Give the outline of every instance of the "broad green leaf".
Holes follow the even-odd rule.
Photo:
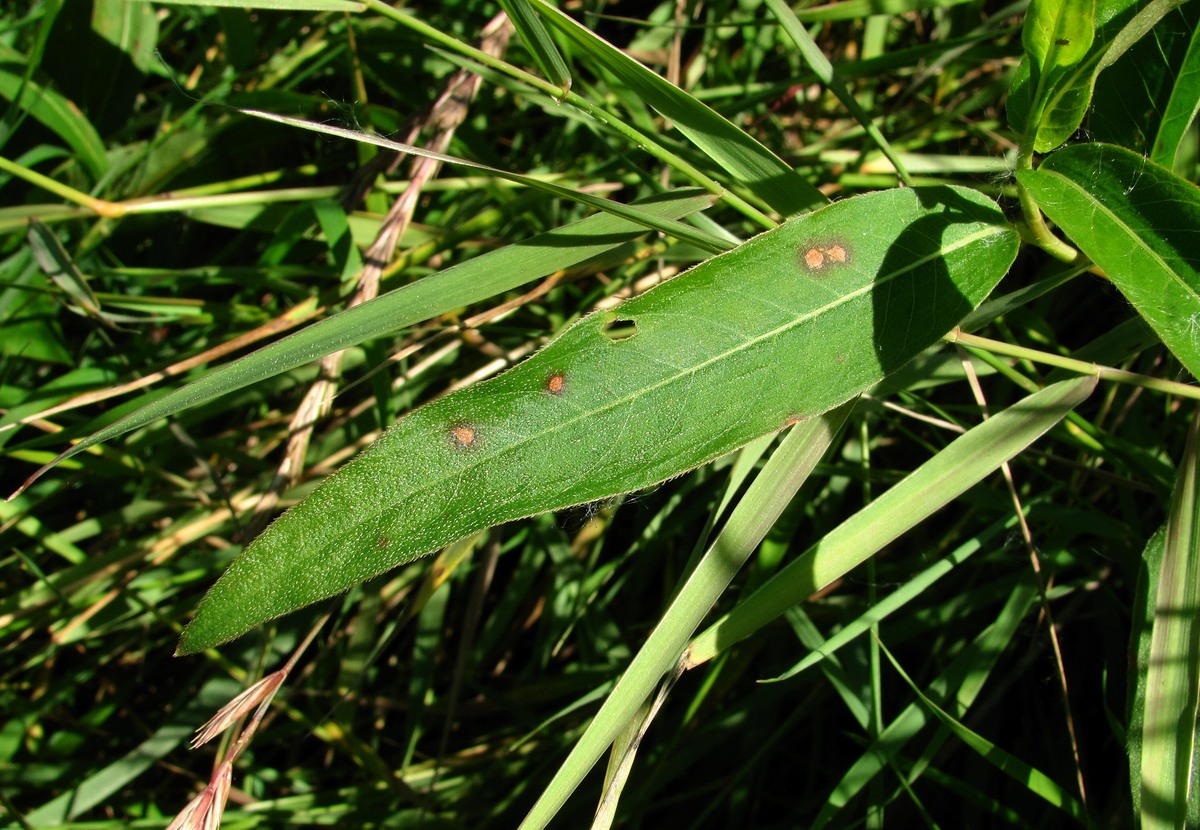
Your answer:
[[[1040,153],[1049,152],[1062,144],[1078,129],[1091,102],[1092,92],[1098,75],[1112,64],[1153,28],[1164,15],[1181,4],[1185,0],[1153,0],[1142,9],[1100,50],[1093,50],[1088,57],[1066,68],[1060,79],[1055,80],[1044,96],[1044,105],[1033,142],[1035,151]]]
[[[1086,55],[1093,41],[1096,9],[1096,0],[1032,0],[1026,15],[1022,31],[1022,42],[1025,54],[1037,77],[1046,78],[1054,69],[1075,65]]]
[[[1200,702],[1200,517],[1197,510],[1200,499],[1200,461],[1199,457],[1200,410],[1194,415],[1172,498],[1161,551],[1148,656],[1138,664],[1146,673],[1144,704],[1142,709],[1137,800],[1143,830],[1195,826],[1188,822],[1189,803],[1197,798],[1191,791],[1196,744],[1197,715]]]
[[[538,6],[547,22],[571,39],[583,52],[656,110],[700,149],[728,172],[734,179],[786,217],[824,205],[828,200],[816,187],[753,137],[695,98],[654,73],[543,0]]]
[[[599,255],[640,235],[644,225],[609,215],[599,215],[476,258],[390,292],[306,328],[258,350],[152,402],[84,439],[35,472],[22,486],[22,490],[55,464],[84,450],[185,409],[202,404],[249,385],[301,366],[322,356],[392,332],[505,291]],[[708,206],[712,197],[690,189],[631,207],[642,215],[674,220]]]
[[[1110,145],[1090,144],[1067,148],[1047,158],[1037,170],[1017,171],[1018,181],[1030,191],[1042,209],[1089,258],[1099,265],[1166,345],[1195,377],[1200,377],[1200,189],[1137,154]]]
[[[1014,129],[1025,134],[1036,152],[1043,153],[1055,149],[1068,139],[1080,126],[1089,106],[1097,76],[1121,57],[1168,13],[1182,4],[1185,0],[1153,0],[1134,14],[1133,4],[1127,0],[1102,0],[1094,10],[1094,29],[1086,55],[1077,57],[1072,43],[1060,44],[1075,59],[1061,64],[1058,50],[1050,49],[1044,60],[1050,63],[1044,72],[1026,56],[1014,80],[1008,106],[1009,120]],[[1063,26],[1073,34],[1055,36],[1055,44],[1064,39],[1071,41],[1078,25],[1064,21]],[[1040,42],[1042,35],[1029,35],[1036,42]]]
[[[484,527],[649,486],[698,466],[794,421],[823,413],[863,391],[934,343],[986,297],[1014,259],[1017,237],[987,197],[963,188],[935,187],[887,191],[846,200],[773,229],[618,308],[582,319],[534,357],[497,378],[427,405],[398,422],[381,439],[255,540],[210,591],[180,644],[182,654],[222,643],[269,619],[334,594]]]

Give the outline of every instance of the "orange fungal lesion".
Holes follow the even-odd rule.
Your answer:
[[[479,437],[477,428],[469,423],[461,422],[452,425],[448,431],[448,437],[452,448],[459,450],[469,450],[474,448],[478,445]]]
[[[850,255],[845,245],[839,242],[833,242],[826,245],[814,245],[804,248],[801,254],[801,260],[809,271],[818,271],[830,264],[844,264],[849,261]]]
[[[546,378],[545,385],[545,391],[556,397],[565,394],[567,387],[567,378],[565,372],[554,372]]]

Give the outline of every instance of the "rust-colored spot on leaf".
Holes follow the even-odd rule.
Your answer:
[[[560,396],[566,393],[567,387],[567,378],[565,373],[561,372],[555,372],[547,377],[545,384],[545,390],[550,394],[554,396]]]
[[[375,545],[377,549],[383,550],[391,546],[392,542],[390,538],[386,536],[379,536],[376,541]]]
[[[448,436],[452,447],[458,450],[470,450],[474,448],[478,445],[479,437],[476,427],[468,423],[459,422],[451,426],[448,432]]]
[[[849,261],[850,255],[845,245],[839,242],[832,242],[826,245],[813,245],[803,250],[801,257],[803,264],[811,271],[818,271],[831,264],[844,264]]]

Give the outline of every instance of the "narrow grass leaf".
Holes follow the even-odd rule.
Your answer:
[[[888,660],[926,707],[961,741],[999,769],[1024,786],[1033,794],[1043,799],[1080,822],[1090,826],[1092,823],[1083,806],[1063,788],[1035,767],[1017,758],[990,741],[971,730],[928,698],[908,675],[891,653],[885,647],[884,652]]]
[[[1009,533],[1014,529],[1017,519],[1014,517],[994,524],[983,533],[960,546],[949,554],[909,580],[856,619],[844,626],[821,644],[820,648],[811,652],[785,673],[763,682],[777,682],[786,680],[827,659],[858,637],[868,633],[875,626],[919,596],[981,549],[1000,533]]]
[[[843,20],[859,20],[874,15],[900,16],[910,12],[918,11],[946,9],[972,0],[840,0],[836,2],[796,9],[796,15],[802,22],[819,22]]]
[[[548,22],[571,40],[589,57],[613,75],[630,90],[642,98],[707,155],[728,172],[738,184],[744,186],[785,217],[813,209],[827,203],[827,198],[811,183],[758,141],[688,93],[665,80],[548,3],[539,2],[538,7]]]
[[[782,615],[786,610],[837,579],[970,488],[1037,439],[1090,395],[1098,380],[1092,375],[1055,383],[1021,401],[965,433],[891,489],[835,529],[792,564],[783,569],[734,610],[697,637],[690,649],[696,663],[708,660]]]
[[[1018,171],[1018,179],[1034,197],[1042,211],[1062,229],[1073,243],[1100,267],[1192,375],[1200,378],[1200,189],[1140,155],[1113,146],[1094,144],[1069,147],[1047,158],[1037,170]]]
[[[155,399],[131,414],[88,436],[37,471],[22,486],[22,490],[55,464],[91,447],[193,406],[200,405],[251,384],[296,368],[327,354],[400,330],[435,316],[487,298],[584,261],[637,237],[644,232],[644,224],[602,214],[481,256],[395,290],[308,327],[214,371],[180,389]],[[713,197],[697,190],[675,192],[638,206],[639,212],[674,220],[710,205]]]
[[[960,718],[973,705],[1000,657],[1012,641],[1036,596],[1036,588],[1030,580],[1014,586],[996,618],[986,629],[973,639],[929,685],[929,693],[944,702]],[[895,716],[835,784],[808,830],[820,830],[837,816],[887,765],[898,761],[906,745],[922,731],[930,720],[926,708],[915,700]],[[914,782],[923,772],[924,761],[919,760],[909,774],[909,780]],[[941,738],[936,736],[921,758],[932,757]]]
[[[213,7],[226,7],[273,10],[359,12],[365,8],[365,4],[354,0],[153,0],[155,4]],[[136,0],[140,2],[150,2],[150,0]]]
[[[256,539],[207,595],[179,647],[185,654],[226,641],[267,620],[332,595],[486,526],[650,486],[719,457],[789,423],[827,411],[857,395],[933,344],[986,297],[1016,257],[1016,236],[989,199],[965,188],[934,187],[880,192],[843,201],[767,232],[616,309],[582,319],[538,354],[503,375],[430,404],[399,421],[374,445]]]
[[[1200,110],[1200,27],[1194,29],[1182,64],[1174,75],[1169,99],[1162,113],[1158,131],[1154,139],[1151,155],[1153,161],[1169,169],[1173,168],[1184,136]]]
[[[722,529],[592,721],[521,824],[522,830],[539,830],[547,826],[607,748],[621,735],[660,681],[673,668],[678,669],[680,656],[689,638],[751,553],[755,550],[832,443],[854,404],[849,402],[838,409],[795,426],[756,477]]]
[[[1148,656],[1144,664],[1146,674],[1140,745],[1139,806],[1142,830],[1187,827],[1192,785],[1198,706],[1200,699],[1200,513],[1200,460],[1198,456],[1199,411],[1194,415],[1172,497],[1163,544]]]
[[[73,301],[81,313],[87,316],[98,317],[100,313],[99,302],[78,267],[54,234],[48,227],[35,219],[30,219],[27,240],[42,271],[53,282]]]
[[[474,170],[481,171],[505,180],[512,181],[566,200],[573,201],[606,213],[635,221],[710,251],[717,252],[727,250],[729,246],[725,242],[684,223],[643,211],[638,208],[559,185],[541,178],[519,174],[363,132],[250,109],[241,109],[244,114],[323,134],[339,137]]]
[[[564,96],[570,91],[572,81],[569,70],[561,54],[545,26],[528,0],[499,0],[501,6],[504,10],[536,62],[549,81],[558,86]]]
[[[90,175],[98,179],[108,170],[109,164],[103,141],[95,128],[79,110],[60,93],[10,70],[15,67],[24,67],[26,58],[11,48],[0,46],[0,97],[14,103],[55,134],[74,152],[79,162]]]
[[[826,85],[859,123],[893,166],[902,181],[911,186],[912,181],[900,155],[894,151],[890,144],[835,71],[832,64],[814,41],[790,7],[781,0],[766,0],[767,5],[779,21],[783,29],[796,45],[802,57],[820,81]]]

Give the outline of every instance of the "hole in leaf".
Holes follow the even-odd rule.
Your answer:
[[[637,327],[635,321],[630,319],[614,318],[605,323],[601,330],[604,335],[612,342],[621,342],[629,339],[637,334]]]

